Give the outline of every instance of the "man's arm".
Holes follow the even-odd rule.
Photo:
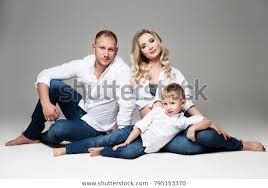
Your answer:
[[[54,121],[59,118],[60,114],[60,113],[56,107],[56,106],[52,104],[49,98],[49,88],[46,84],[42,83],[38,83],[37,85],[37,89],[39,96],[44,116],[47,121]]]
[[[53,121],[59,118],[60,114],[55,105],[52,104],[49,98],[49,91],[50,83],[52,79],[57,79],[64,80],[77,77],[77,76],[82,68],[83,64],[86,60],[84,59],[82,60],[76,60],[57,66],[47,69],[46,69],[42,71],[38,74],[36,83],[34,84],[36,85],[40,100],[42,107],[43,112],[45,119],[49,121]]]

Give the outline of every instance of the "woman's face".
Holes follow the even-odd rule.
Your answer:
[[[141,49],[141,53],[149,60],[153,60],[160,57],[161,50],[159,42],[155,39],[153,35],[149,33],[145,33],[141,35],[138,40],[140,49]]]

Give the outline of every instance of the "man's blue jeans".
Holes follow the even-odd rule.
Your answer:
[[[32,120],[27,128],[23,134],[26,137],[33,140],[40,140],[43,142],[50,144],[58,144],[64,141],[73,141],[80,140],[86,138],[93,137],[106,134],[96,130],[80,119],[86,112],[77,105],[82,98],[82,96],[76,91],[68,85],[63,82],[59,80],[51,80],[50,85],[49,92],[49,96],[51,103],[55,105],[58,104],[66,119],[60,119],[55,121],[46,132],[42,133],[45,127],[45,123],[46,121],[44,117],[41,104],[39,100],[32,115]]]
[[[232,137],[225,141],[223,136],[219,134],[211,128],[196,132],[196,142],[193,142],[186,137],[188,129],[185,130],[180,133],[172,140],[165,146],[161,150],[161,152],[168,152],[186,155],[190,155],[221,151],[237,151],[242,149],[242,145],[240,141]],[[95,147],[103,147],[105,148],[101,151],[101,155],[109,157],[121,158],[128,159],[133,159],[140,156],[144,154],[144,148],[142,145],[142,141],[140,137],[130,144],[124,147],[119,148],[115,151],[112,150],[112,146],[124,142],[133,128],[133,126],[129,126],[118,130],[110,134],[106,135],[99,136],[78,141],[74,142],[70,144],[66,145],[66,153],[80,153],[87,152],[88,148]]]

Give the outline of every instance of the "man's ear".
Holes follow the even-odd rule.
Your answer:
[[[118,47],[116,47],[115,53],[117,56],[118,51]]]
[[[95,50],[96,48],[95,43],[92,43],[91,48],[91,49],[93,53],[94,54],[95,54]]]

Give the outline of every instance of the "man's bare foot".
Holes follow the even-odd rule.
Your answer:
[[[246,151],[256,151],[263,152],[265,151],[265,147],[260,143],[255,141],[242,141],[243,146],[243,150]]]
[[[29,144],[38,143],[41,141],[39,140],[33,140],[29,139],[23,135],[20,135],[20,136],[13,140],[9,141],[5,143],[5,146],[12,146],[16,145]]]
[[[96,148],[89,148],[88,151],[89,152],[91,156],[99,156],[101,151],[103,148],[104,147],[98,147]]]
[[[61,156],[61,155],[65,155],[66,153],[66,148],[64,147],[59,148],[53,149],[53,153],[54,157]]]

